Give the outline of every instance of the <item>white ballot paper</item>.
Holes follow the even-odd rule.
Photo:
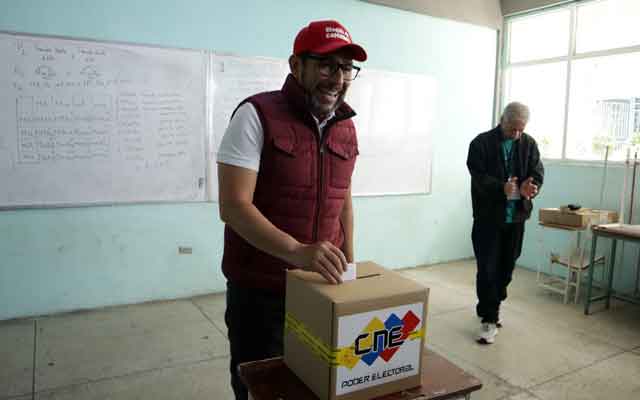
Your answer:
[[[343,282],[352,280],[356,279],[357,274],[356,271],[356,263],[348,263],[347,266],[347,270],[343,273],[341,277]]]

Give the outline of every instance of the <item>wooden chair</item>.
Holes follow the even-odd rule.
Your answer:
[[[548,271],[543,271],[542,263],[538,261],[537,276],[538,285],[552,291],[562,294],[564,305],[568,301],[571,290],[575,290],[574,299],[574,303],[578,303],[582,281],[586,276],[590,263],[591,224],[581,229],[569,229],[558,226],[542,225],[544,226],[575,231],[577,235],[576,245],[566,255],[551,252],[540,259],[548,261]],[[594,267],[601,267],[602,275],[601,281],[604,281],[606,264],[604,255],[596,255],[594,262]],[[543,249],[541,236],[539,239],[541,250],[540,254],[545,254]]]

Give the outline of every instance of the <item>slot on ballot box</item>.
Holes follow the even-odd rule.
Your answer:
[[[306,271],[292,270],[287,272],[285,337],[284,342],[284,362],[320,400],[354,400],[369,399],[421,385],[423,348],[424,349],[429,288],[371,262],[357,263],[357,278],[338,285],[329,284],[318,274]]]

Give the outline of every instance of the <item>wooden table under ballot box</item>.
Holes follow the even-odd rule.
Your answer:
[[[466,372],[442,356],[433,351],[426,349],[423,358],[422,386],[375,398],[375,400],[434,400],[457,399],[470,399],[472,392],[479,390],[482,386],[481,381]],[[317,400],[315,394],[287,367],[282,357],[268,359],[240,364],[238,368],[240,376],[249,391],[249,398],[255,400]]]

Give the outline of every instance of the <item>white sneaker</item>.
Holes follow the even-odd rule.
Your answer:
[[[482,323],[481,329],[477,341],[480,344],[491,344],[495,342],[495,337],[498,333],[498,329],[495,323]]]

